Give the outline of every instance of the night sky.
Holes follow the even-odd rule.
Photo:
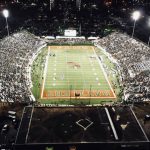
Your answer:
[[[10,15],[8,19],[9,27],[11,33],[24,29],[25,29],[39,36],[44,35],[62,35],[64,30],[69,28],[73,28],[77,30],[77,31],[81,30],[81,32],[78,32],[78,36],[83,35],[87,37],[91,35],[95,36],[99,36],[101,37],[105,36],[105,30],[109,28],[110,29],[118,29],[131,35],[134,22],[131,17],[133,11],[137,10],[141,12],[141,18],[136,22],[135,35],[137,38],[147,43],[150,32],[150,27],[148,27],[148,23],[150,10],[150,4],[149,0],[41,0],[1,0],[0,5],[0,38],[1,38],[7,35],[5,20],[2,14],[3,9],[8,9]]]

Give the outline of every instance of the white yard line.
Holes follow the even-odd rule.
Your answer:
[[[19,127],[17,131],[16,139],[15,140],[15,144],[16,144],[18,136],[20,129],[22,121],[25,111],[25,106],[22,113],[20,124],[19,122]]]
[[[95,83],[95,80],[87,80],[89,81],[85,83],[90,83],[90,81],[93,83]],[[59,83],[64,83],[64,81],[59,81]],[[83,83],[83,81],[78,81],[78,83]],[[78,80],[79,78],[75,78],[73,79]],[[51,81],[46,82],[49,83],[51,83]],[[71,77],[70,80],[72,79]],[[97,85],[96,83],[95,85]],[[80,79],[81,79],[82,78],[80,78]],[[106,84],[105,83],[105,85],[106,85]],[[47,86],[48,86],[48,85],[47,84]]]
[[[106,73],[101,62],[98,57],[94,49],[95,48],[92,48],[95,55],[102,70],[106,80],[114,96],[115,99],[116,97],[116,96],[114,92],[112,87],[111,86],[110,82],[109,81]]]
[[[65,55],[66,59],[66,69],[65,67],[66,71],[66,77],[68,85],[68,91],[70,88],[70,82],[68,76],[68,75],[67,62],[68,62],[67,55],[68,54]]]
[[[34,110],[34,105],[32,108],[30,119],[28,127],[28,131],[27,131],[25,143],[27,143],[27,142],[29,131],[31,124],[33,114]]]
[[[96,80],[99,81],[100,80],[99,77],[103,77],[103,75],[101,76],[101,75],[99,75],[97,76],[97,73],[95,71],[94,65],[92,63],[91,59],[89,58],[89,62],[90,62],[92,69],[92,70],[96,78]],[[97,83],[98,84],[94,83],[95,84],[93,87],[95,86],[95,87],[97,87],[97,85],[102,85],[100,83]],[[87,53],[90,58],[91,54],[87,51]],[[93,50],[93,47],[92,47],[92,50]],[[101,83],[103,83],[101,82]],[[92,78],[93,79],[93,78]],[[93,81],[93,80],[92,81]],[[103,84],[104,85],[104,84]]]
[[[114,136],[116,140],[119,140],[117,133],[112,120],[108,110],[105,106],[105,111],[107,115],[109,122],[113,132]]]
[[[43,98],[43,95],[45,83],[46,79],[47,72],[48,68],[47,70],[48,66],[48,60],[50,52],[50,48],[49,46],[48,51],[46,58],[44,72],[43,77],[44,77],[43,81],[41,94],[41,98]]]
[[[87,49],[86,53],[88,57],[90,64],[92,64],[91,60],[90,57],[91,55]],[[91,85],[91,84],[90,82],[90,86],[94,87],[98,87],[97,86],[95,83]],[[94,66],[92,65],[91,66],[93,71],[92,72],[93,74],[95,70]],[[91,78],[92,80],[91,81],[93,82],[93,77]],[[89,79],[88,81],[90,81]],[[88,68],[89,68],[89,67],[88,66]],[[94,71],[93,69],[94,68]]]
[[[140,123],[133,110],[131,106],[130,109],[133,115],[137,122],[140,127],[141,131],[142,131],[147,141],[149,141],[149,140],[147,136]]]
[[[84,83],[84,85],[82,87],[82,91],[86,90],[84,88],[86,85],[86,83],[84,75],[82,68],[81,67],[80,71],[81,69],[82,79]],[[83,65],[82,61],[80,60],[82,60],[80,56],[79,59],[80,64],[82,64]]]

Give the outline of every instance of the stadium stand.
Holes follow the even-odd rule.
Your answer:
[[[0,74],[0,100],[3,102],[29,102],[31,93],[29,87],[28,83],[29,84],[28,80],[27,71],[28,64],[30,60],[39,47],[44,44],[44,42],[40,40],[33,35],[25,31],[24,31],[17,33],[5,38],[0,41],[0,54],[1,52],[0,59],[0,69],[1,67]]]
[[[82,39],[78,38],[62,38],[64,37],[53,40],[49,41],[49,43],[55,44],[59,45],[58,44],[60,45],[69,44],[88,44],[87,40],[80,38]]]
[[[150,100],[150,79],[149,68],[150,68],[149,64],[150,52],[150,48],[141,42],[131,38],[127,35],[122,33],[116,32],[113,33],[101,39],[96,40],[94,41],[95,45],[100,46],[104,49],[104,51],[109,53],[112,57],[116,59],[119,65],[117,68],[118,68],[121,73],[121,83],[124,88],[124,100],[128,101],[129,102],[138,102]]]

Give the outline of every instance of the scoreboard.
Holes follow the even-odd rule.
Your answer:
[[[65,30],[64,35],[64,36],[75,37],[77,35],[77,31],[75,30]]]

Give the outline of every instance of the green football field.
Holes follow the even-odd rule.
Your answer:
[[[60,98],[60,97],[67,98],[74,97],[78,96],[82,98],[89,98],[87,97],[96,98],[116,98],[116,97],[109,81],[106,74],[102,64],[101,63],[100,58],[96,55],[95,51],[94,46],[49,46],[47,52],[47,53],[44,70],[41,91],[41,99]]]

